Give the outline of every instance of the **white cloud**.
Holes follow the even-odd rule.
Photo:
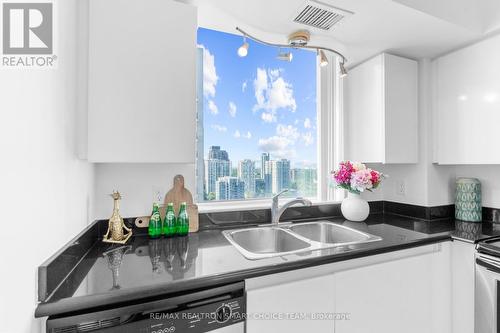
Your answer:
[[[290,140],[284,137],[277,136],[273,136],[266,139],[259,139],[258,144],[259,146],[262,150],[271,152],[273,151],[282,150],[286,148],[291,144]]]
[[[268,138],[263,138],[259,139],[258,144],[259,149],[265,152],[269,152],[269,153],[277,158],[285,158],[289,159],[296,156],[296,152],[294,147],[297,139],[299,139],[301,136],[297,128],[291,125],[278,124],[276,128],[276,135],[272,136]]]
[[[254,81],[254,86],[256,102],[253,108],[254,112],[261,110],[274,114],[272,119],[276,119],[276,111],[279,109],[288,109],[295,113],[297,107],[295,99],[293,95],[293,89],[291,84],[285,81],[282,75],[284,70],[278,69],[270,69],[267,71],[262,68],[257,68],[256,77]],[[267,116],[262,116],[263,120],[267,121],[271,119],[268,114]]]
[[[275,112],[271,112],[273,111],[269,112],[262,112],[261,115],[261,119],[265,122],[269,123],[276,122],[277,119],[276,118]]]
[[[279,136],[284,137],[294,142],[299,138],[300,134],[297,128],[291,125],[288,125],[278,124],[276,128],[276,134]]]
[[[304,128],[309,129],[312,127],[311,122],[312,121],[308,118],[307,117],[304,121]]]
[[[213,100],[209,100],[208,103],[208,107],[211,114],[216,115],[219,113],[218,108],[214,101]]]
[[[234,102],[230,101],[232,102],[229,102],[229,108],[228,110],[231,117],[235,117],[236,116],[237,108]]]
[[[305,146],[309,146],[309,145],[313,144],[314,140],[314,138],[311,132],[307,132],[302,135],[302,140]]]
[[[304,145],[308,146],[314,143],[314,137],[312,132],[301,133],[298,128],[292,125],[278,124],[276,127],[276,135],[266,138],[262,138],[258,140],[258,145],[259,149],[265,152],[268,152],[277,158],[285,158],[289,159],[296,156],[295,146],[298,141]]]
[[[266,69],[257,68],[257,75],[255,80],[254,81],[255,96],[257,101],[257,105],[253,107],[256,111],[257,110],[261,107],[260,106],[264,105],[266,100],[265,93],[267,91],[268,87],[268,83],[267,74],[265,70]]]
[[[251,139],[252,137],[252,135],[250,131],[245,132],[247,133],[242,133],[238,130],[236,130],[233,135],[236,139],[242,138],[247,139]]]
[[[268,108],[275,110],[279,108],[290,108],[294,113],[296,109],[296,104],[295,100],[293,96],[293,92],[291,84],[286,82],[282,77],[278,77],[275,81],[272,82],[270,91],[267,93],[269,94],[268,99]]]
[[[216,86],[219,79],[216,69],[215,63],[215,59],[214,55],[210,53],[208,49],[202,45],[197,46],[203,49],[203,90],[204,96],[209,97],[215,97],[216,91]]]
[[[246,91],[247,85],[247,81],[245,80],[242,84],[242,92],[244,93]]]
[[[259,139],[258,144],[259,149],[272,155],[276,158],[285,158],[289,159],[295,157],[296,153],[292,146],[293,145],[292,141],[284,137],[278,136],[273,136],[266,139]]]
[[[281,68],[277,68],[279,69],[270,69],[269,71],[269,75],[272,81],[273,80],[277,78],[282,74],[284,70]]]
[[[213,129],[219,132],[227,132],[227,127],[220,125],[216,124],[212,124],[211,127]]]

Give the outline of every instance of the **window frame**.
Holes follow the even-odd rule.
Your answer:
[[[317,178],[318,184],[316,198],[308,198],[315,204],[328,204],[341,201],[345,196],[344,191],[333,188],[330,184],[330,172],[342,161],[344,154],[344,137],[343,132],[344,126],[343,103],[343,84],[338,71],[340,59],[336,54],[326,54],[330,65],[321,67],[319,56],[316,57],[317,79],[317,138]],[[243,200],[203,201],[197,201],[199,211],[203,213],[237,210],[248,210],[265,209],[271,207],[271,198],[251,198]],[[195,187],[198,187],[198,177],[195,176]]]
[[[344,133],[343,82],[339,72],[340,58],[332,54],[327,54],[329,65],[324,67],[318,66],[318,72],[317,76],[318,82],[318,144],[318,197],[323,202],[339,202],[346,197],[345,191],[332,187],[330,174],[344,158]]]

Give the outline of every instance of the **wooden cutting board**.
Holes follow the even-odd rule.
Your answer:
[[[174,207],[175,214],[178,215],[181,203],[186,202],[187,206],[187,210],[189,218],[189,232],[197,232],[199,228],[198,207],[193,202],[193,198],[191,192],[185,188],[184,183],[184,177],[181,175],[176,175],[173,180],[173,187],[169,190],[165,196],[164,202],[165,208],[168,203],[172,202]]]

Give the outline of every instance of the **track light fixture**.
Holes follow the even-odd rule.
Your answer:
[[[240,47],[239,47],[237,52],[238,56],[242,57],[246,57],[248,53],[249,44],[246,41],[246,36],[244,36],[243,43]]]
[[[340,73],[340,78],[344,78],[346,77],[348,73],[344,65],[344,62],[343,61],[339,63]]]
[[[293,58],[293,54],[290,52],[282,52],[280,48],[278,55],[276,57],[278,60],[291,62]]]
[[[249,46],[246,40],[247,37],[259,43],[280,48],[280,51],[277,57],[280,60],[287,61],[291,61],[293,57],[292,52],[281,52],[281,48],[310,49],[315,50],[319,53],[320,59],[320,66],[324,67],[329,64],[328,58],[326,57],[325,50],[333,53],[340,57],[339,67],[340,73],[340,77],[343,78],[347,76],[347,71],[345,67],[345,63],[347,60],[344,55],[337,51],[326,47],[314,46],[307,45],[309,38],[309,33],[304,31],[299,31],[294,33],[289,36],[289,42],[292,44],[280,44],[263,41],[247,33],[238,27],[235,28],[244,36],[244,43],[238,50],[238,54],[241,58],[247,55]]]
[[[324,51],[323,50],[319,50],[319,53],[318,51],[320,58],[320,66],[323,67],[327,66],[329,63],[329,62]]]

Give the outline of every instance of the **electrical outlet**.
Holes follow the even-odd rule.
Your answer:
[[[153,202],[155,202],[162,203],[165,195],[164,191],[161,187],[157,186],[153,186],[152,189],[152,198]]]
[[[396,181],[396,194],[398,195],[405,196],[406,190],[405,182],[403,180],[400,180]]]

